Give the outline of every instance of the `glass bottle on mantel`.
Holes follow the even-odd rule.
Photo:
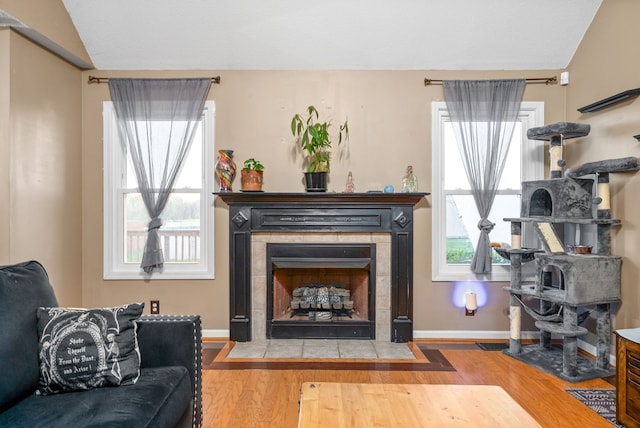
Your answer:
[[[404,177],[402,180],[402,192],[406,193],[410,193],[417,192],[418,186],[417,177],[413,173],[412,166],[408,166]]]

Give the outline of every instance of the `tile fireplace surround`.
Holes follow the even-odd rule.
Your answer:
[[[413,340],[412,310],[413,306],[413,208],[427,193],[249,193],[221,192],[216,194],[229,206],[230,314],[230,340],[241,342],[266,339],[266,243],[373,243],[376,247],[377,268],[375,278],[375,340],[406,342]]]

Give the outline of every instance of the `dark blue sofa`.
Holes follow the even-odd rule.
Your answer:
[[[59,306],[46,272],[39,262],[31,261],[9,266],[0,266],[0,427],[155,427],[199,427],[202,423],[201,346],[201,329],[199,316],[143,316],[138,322],[137,332],[141,358],[140,377],[134,385],[95,388],[90,390],[49,395],[36,395],[39,379],[38,340],[36,311],[38,307]]]

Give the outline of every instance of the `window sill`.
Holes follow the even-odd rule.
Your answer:
[[[162,272],[155,271],[151,274],[147,274],[140,270],[137,272],[105,272],[103,276],[103,280],[142,280],[146,281],[151,280],[198,280],[205,279],[209,280],[216,278],[213,272],[205,271],[190,271],[192,272],[184,271]]]
[[[494,265],[492,273],[486,274],[474,274],[470,269],[469,265],[457,266],[448,265],[447,271],[443,272],[434,272],[432,276],[432,281],[437,282],[510,282],[510,278],[509,265]]]

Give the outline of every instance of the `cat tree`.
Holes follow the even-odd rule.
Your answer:
[[[611,255],[610,241],[612,228],[620,225],[620,221],[611,218],[609,183],[609,173],[638,170],[638,158],[613,159],[589,163],[563,173],[565,162],[562,158],[563,141],[571,138],[584,137],[590,133],[590,125],[563,122],[527,130],[528,139],[550,142],[550,172],[548,180],[522,182],[521,218],[504,218],[511,223],[511,247],[497,251],[510,261],[510,286],[504,288],[510,295],[510,342],[506,354],[569,381],[574,382],[616,374],[609,364],[611,344],[611,305],[620,301],[620,257]],[[588,329],[579,325],[592,313],[596,320],[595,335],[597,339],[595,362],[578,354],[577,338],[588,333]],[[536,327],[540,330],[539,344],[521,346],[521,324],[522,310],[534,318]],[[521,233],[523,223],[531,224],[536,233],[541,248],[521,248]],[[523,280],[522,264],[536,261],[536,275],[533,281]],[[579,233],[583,229],[595,229],[595,242],[581,242],[586,234]],[[562,346],[552,345],[551,335],[561,338]],[[540,308],[534,310],[529,303],[537,300]]]

